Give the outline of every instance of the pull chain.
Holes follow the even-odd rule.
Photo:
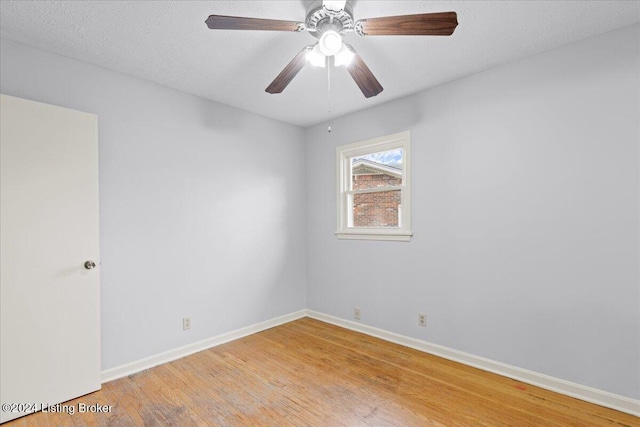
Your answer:
[[[328,86],[328,109],[329,119],[328,131],[330,134],[332,130],[331,125],[331,118],[332,120],[331,113],[331,62],[330,57],[326,57],[327,64]]]

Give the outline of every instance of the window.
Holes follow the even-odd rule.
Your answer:
[[[337,237],[343,239],[357,239],[409,241],[412,235],[410,221],[410,178],[409,174],[410,132],[406,131],[401,133],[345,145],[337,148]]]

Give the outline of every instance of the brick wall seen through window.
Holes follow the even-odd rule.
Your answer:
[[[355,227],[397,227],[399,224],[398,208],[401,202],[401,194],[400,190],[391,190],[382,192],[355,194],[353,204],[353,223]],[[352,188],[355,190],[393,186],[401,185],[402,181],[401,177],[394,176],[386,174],[358,174],[354,171]]]

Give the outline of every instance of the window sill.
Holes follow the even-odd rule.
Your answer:
[[[390,231],[384,230],[386,232],[366,230],[361,231],[336,231],[335,233],[338,239],[357,240],[368,240],[391,241],[402,241],[407,242],[411,240],[412,235],[412,231]]]

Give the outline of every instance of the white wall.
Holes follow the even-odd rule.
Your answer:
[[[306,307],[304,177],[304,135],[301,129],[83,63],[3,40],[0,47],[0,90],[7,94],[98,114],[99,118],[101,268],[102,290],[102,368],[106,369],[301,309]],[[192,317],[192,330],[182,331],[182,316]]]
[[[639,55],[640,25],[635,25],[441,86],[410,97],[334,120],[331,135],[324,124],[307,129],[306,160],[308,236],[308,308],[351,320],[354,306],[360,307],[365,324],[633,398],[640,398],[639,172],[638,168],[640,77]],[[410,129],[412,135],[413,239],[410,243],[336,240],[335,232],[335,146]],[[428,327],[417,327],[417,312],[427,313]]]

